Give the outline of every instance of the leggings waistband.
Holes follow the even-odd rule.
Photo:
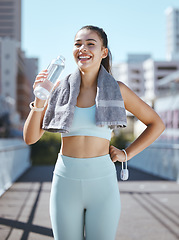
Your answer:
[[[55,174],[63,176],[68,178],[79,179],[87,179],[100,178],[108,176],[114,174],[116,175],[116,169],[114,164],[111,159],[109,154],[102,156],[90,158],[75,158],[62,155],[59,152],[58,156],[54,171]]]

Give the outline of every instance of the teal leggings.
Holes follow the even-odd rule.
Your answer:
[[[92,158],[73,158],[62,155],[59,154],[57,162],[55,167],[52,184],[50,200],[50,214],[54,239],[59,240],[115,240],[120,214],[120,194],[119,192],[115,166],[111,159],[109,154],[103,156]]]

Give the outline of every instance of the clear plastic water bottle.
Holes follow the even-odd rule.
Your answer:
[[[54,87],[59,77],[65,66],[65,58],[62,56],[58,56],[57,58],[52,60],[48,67],[47,66],[48,74],[47,79],[45,79],[45,81],[37,85],[37,86],[34,90],[34,95],[38,98],[42,100],[47,100]]]

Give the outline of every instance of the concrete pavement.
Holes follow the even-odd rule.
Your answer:
[[[179,239],[179,186],[176,182],[168,181],[159,178],[131,168],[129,168],[130,174],[130,179],[125,182],[119,181],[119,187],[121,195],[122,211],[116,238],[116,240],[175,240]],[[53,166],[36,166],[29,169],[0,199],[0,240],[53,240],[52,234],[48,208]],[[120,167],[117,164],[117,169]]]

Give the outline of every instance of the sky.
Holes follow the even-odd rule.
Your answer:
[[[169,6],[179,8],[179,0],[157,0],[153,1],[149,0],[67,0],[63,1],[59,0],[22,0],[22,50],[24,50],[27,57],[34,57],[39,58],[39,71],[46,68],[51,60],[59,55],[63,55],[66,60],[66,65],[62,77],[72,72],[77,68],[73,58],[72,52],[75,35],[80,28],[85,25],[94,25],[103,28],[108,35],[109,47],[112,53],[113,59],[113,64],[117,64],[126,60],[129,53],[150,53],[155,60],[165,60],[166,50],[166,18],[165,11]]]

